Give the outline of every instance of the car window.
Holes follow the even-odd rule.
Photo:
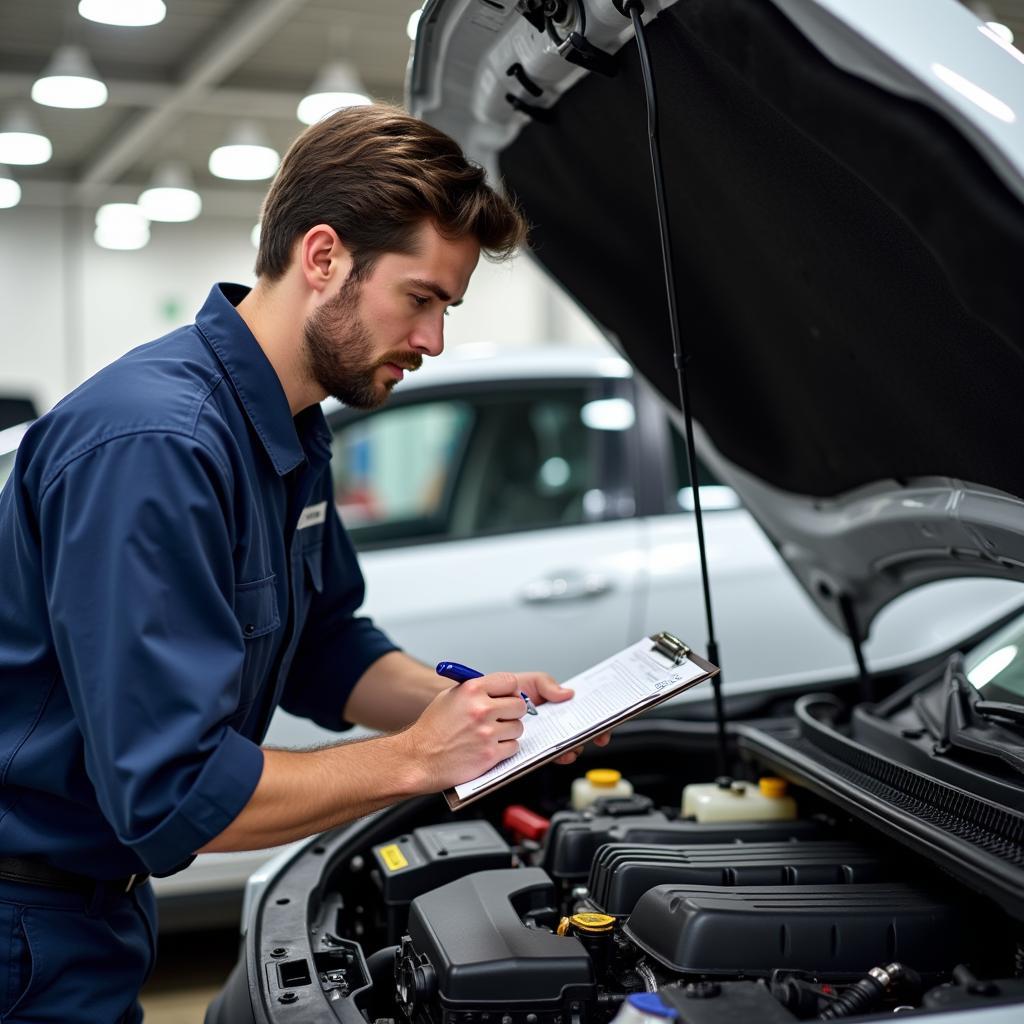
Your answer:
[[[466,402],[430,402],[388,409],[333,430],[332,470],[335,503],[354,540],[358,543],[395,542],[409,539],[443,537],[450,531],[450,510],[453,481],[473,419],[473,411]]]
[[[684,436],[670,425],[672,444],[673,468],[675,475],[673,492],[677,509],[681,511],[692,512],[694,508],[694,501],[688,466],[687,451]],[[698,456],[697,465],[702,511],[711,511],[740,508],[740,503],[738,497],[733,489],[720,483]]]
[[[605,427],[594,422],[594,392],[586,385],[520,391],[483,393],[466,398],[409,402],[334,425],[332,469],[336,503],[356,546],[364,549],[404,543],[449,540],[573,524],[611,517],[601,488]]]

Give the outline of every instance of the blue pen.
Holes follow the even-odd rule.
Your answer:
[[[435,670],[438,675],[452,680],[458,685],[471,679],[481,677],[483,673],[459,663],[448,661],[442,661],[437,664]],[[526,692],[520,691],[520,695],[526,704],[528,715],[538,715],[537,710]]]

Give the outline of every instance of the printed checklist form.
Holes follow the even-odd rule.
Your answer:
[[[476,778],[444,792],[451,809],[457,809],[551,760],[594,737],[715,675],[719,669],[695,655],[671,634],[661,633],[653,637],[647,637],[563,683],[575,691],[572,699],[559,703],[547,703],[537,706],[537,714],[524,719],[525,731],[519,742],[519,751]]]

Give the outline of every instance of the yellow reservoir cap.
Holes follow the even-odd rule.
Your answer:
[[[586,772],[586,779],[594,786],[602,788],[607,788],[614,787],[622,779],[621,772],[611,769],[593,769]]]
[[[615,918],[604,914],[587,912],[574,914],[570,919],[571,925],[579,931],[591,934],[601,934],[609,932],[614,928]]]
[[[759,779],[759,789],[762,795],[769,798],[779,798],[785,796],[787,791],[787,783],[784,779],[776,777],[763,777]]]

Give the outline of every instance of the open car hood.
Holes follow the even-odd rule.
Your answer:
[[[655,76],[678,296],[699,452],[717,474],[736,489],[808,592],[836,625],[864,639],[875,614],[899,594],[929,581],[967,574],[1024,579],[1024,400],[1024,300],[1024,57],[953,0],[647,0],[644,18]],[[431,0],[421,16],[408,82],[411,111],[450,133],[519,199],[532,226],[533,256],[569,291],[670,404],[677,401],[647,144],[645,104],[633,31],[611,0],[585,0],[586,40],[606,55],[600,71],[576,66],[508,0]],[[569,0],[561,37],[578,24],[574,0]]]

